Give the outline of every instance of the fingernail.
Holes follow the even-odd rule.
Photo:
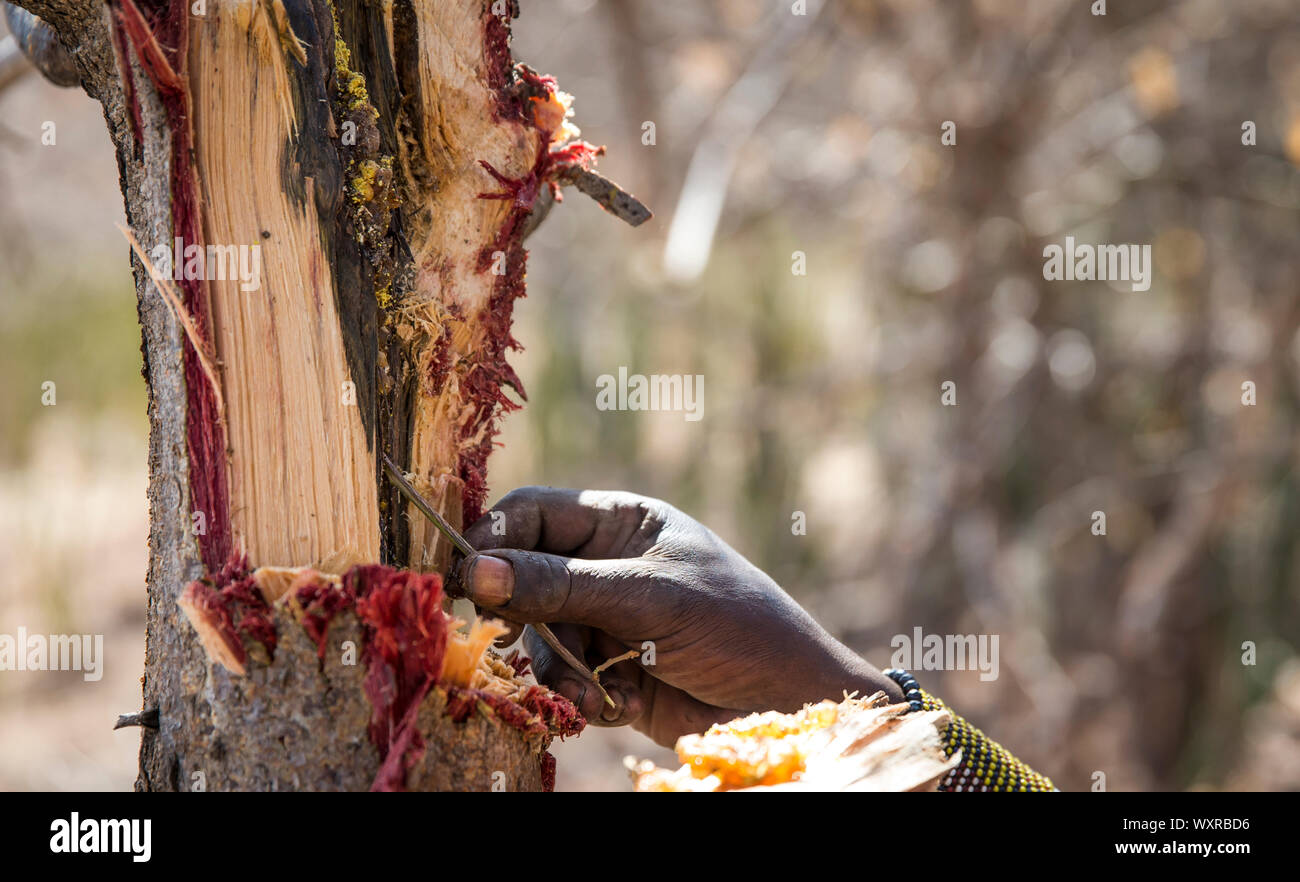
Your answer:
[[[609,703],[602,701],[602,709],[601,716],[604,721],[609,722],[613,722],[617,720],[621,714],[625,702],[621,691],[612,689],[605,690],[615,705],[610,707]]]
[[[468,577],[465,581],[466,590],[470,599],[483,606],[501,606],[509,602],[513,594],[514,580],[513,568],[509,562],[500,558],[480,554],[473,560]]]

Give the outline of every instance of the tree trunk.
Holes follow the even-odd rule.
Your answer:
[[[150,547],[143,736],[137,789],[541,788],[550,737],[576,728],[550,693],[525,691],[498,662],[487,660],[460,685],[437,675],[461,640],[413,647],[420,624],[448,625],[445,615],[425,609],[450,561],[451,548],[383,479],[382,454],[404,467],[422,493],[456,526],[478,518],[486,496],[485,465],[502,411],[516,406],[505,390],[523,391],[507,362],[512,302],[523,294],[524,236],[532,212],[561,180],[583,174],[597,151],[568,137],[566,95],[509,57],[510,2],[503,0],[113,0],[106,6],[72,0],[23,0],[74,54],[85,88],[102,103],[117,152],[135,259],[150,419]],[[404,667],[423,651],[424,669]],[[386,640],[402,651],[385,657]]]

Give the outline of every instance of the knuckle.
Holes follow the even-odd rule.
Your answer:
[[[507,493],[493,506],[493,510],[504,511],[515,511],[532,506],[540,494],[545,488],[535,485],[529,485],[513,489]]]
[[[538,599],[542,608],[548,610],[559,610],[567,603],[571,588],[571,573],[563,560],[548,556],[542,556],[541,559],[544,575],[539,586]]]
[[[658,535],[669,522],[674,511],[671,506],[660,500],[629,493],[619,493],[606,502],[606,508],[628,537],[646,540],[651,540]]]

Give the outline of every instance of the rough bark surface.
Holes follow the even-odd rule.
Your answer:
[[[363,691],[364,667],[342,663],[338,654],[329,652],[319,661],[315,644],[289,615],[277,611],[276,622],[280,639],[271,665],[250,665],[248,676],[238,677],[219,665],[187,668],[183,675],[203,678],[181,684],[185,693],[198,696],[196,720],[210,721],[211,730],[201,769],[186,770],[191,780],[181,782],[185,790],[195,786],[194,771],[202,771],[204,786],[211,790],[268,790],[353,791],[369,789],[378,772],[381,760],[367,733],[372,708]],[[475,715],[456,725],[447,720],[445,693],[435,689],[422,701],[417,724],[426,737],[426,749],[408,776],[407,787],[414,790],[490,791],[495,786],[513,791],[541,789],[541,777],[536,749],[509,728],[487,716]],[[327,645],[362,644],[362,630],[354,614],[345,611],[329,626]]]
[[[318,650],[296,622],[277,609],[278,651],[242,678],[211,662],[176,603],[186,585],[221,567],[228,552],[246,552],[252,565],[314,566],[339,572],[350,563],[377,562],[428,570],[445,567],[449,551],[381,478],[381,451],[409,469],[420,487],[454,524],[482,506],[484,463],[514,376],[507,364],[511,300],[522,295],[524,223],[538,194],[562,165],[585,164],[585,153],[549,156],[558,131],[552,82],[518,78],[508,51],[509,25],[482,0],[268,0],[209,0],[201,17],[176,0],[19,0],[53,27],[75,60],[85,89],[101,103],[116,150],[129,225],[146,250],[182,235],[197,242],[264,246],[263,288],[249,296],[235,282],[177,283],[204,340],[190,338],[139,260],[134,259],[150,422],[150,532],[144,710],[158,710],[158,729],[143,729],[137,790],[366,789],[375,778],[380,756],[365,735],[371,709],[361,685],[365,669]],[[502,783],[509,789],[541,788],[540,745],[481,712],[455,724],[443,713],[446,695],[435,688],[420,706],[418,725],[427,747],[406,778],[411,789],[486,789]],[[346,610],[330,626],[329,644],[363,640],[356,617]],[[219,367],[220,389],[208,389],[196,353],[206,345]],[[353,383],[356,405],[339,405],[339,386]],[[203,512],[208,531],[192,531],[194,512]]]

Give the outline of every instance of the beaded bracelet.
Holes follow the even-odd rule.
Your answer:
[[[899,685],[909,706],[909,712],[924,710],[942,710],[950,713],[951,719],[945,732],[943,747],[945,756],[950,757],[957,751],[961,751],[960,764],[947,774],[937,789],[944,792],[1043,792],[1056,790],[1050,779],[1036,772],[949,708],[939,699],[924,692],[911,674],[904,670],[891,668],[882,672]]]
[[[923,709],[923,695],[915,678],[906,670],[890,668],[884,671],[884,675],[888,677],[898,684],[904,693],[904,697],[912,711],[918,711]]]

